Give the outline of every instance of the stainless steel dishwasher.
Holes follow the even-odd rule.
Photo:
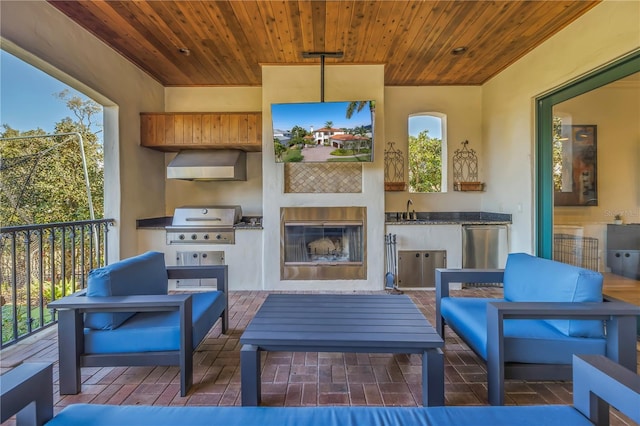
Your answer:
[[[507,225],[463,225],[462,242],[462,268],[478,268],[482,269],[503,268],[505,267],[508,251],[508,229]]]

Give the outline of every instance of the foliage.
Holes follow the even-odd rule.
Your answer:
[[[66,295],[69,295],[78,290],[72,281],[67,279],[63,281],[57,280],[52,289],[51,281],[44,281],[42,287],[42,293],[43,311],[42,324],[45,326],[49,324],[54,320],[50,311],[46,308],[46,304],[53,300],[59,299]],[[26,284],[16,289],[16,316],[15,321],[17,324],[19,336],[28,333],[27,302]],[[40,286],[39,281],[35,280],[30,282],[30,295],[31,317],[32,329],[40,327]],[[2,306],[2,344],[13,340],[13,324],[14,322],[13,307],[12,303],[8,303]],[[3,282],[0,286],[3,302],[11,302],[12,296],[11,285],[7,282]]]
[[[374,117],[375,113],[375,101],[354,101],[349,103],[347,107],[346,116],[347,119],[350,119],[355,112],[360,112],[366,106],[368,106],[371,112],[372,118]]]
[[[13,327],[14,319],[12,305],[8,304],[3,306],[2,307],[2,342],[3,344],[13,340]],[[18,336],[24,335],[29,332],[28,328],[27,307],[24,305],[18,305],[16,308],[17,317],[15,318],[18,329]],[[38,306],[31,309],[31,316],[32,328],[38,328],[40,321],[40,315]],[[43,311],[43,324],[46,325],[53,321],[51,310],[45,309]]]
[[[409,186],[410,192],[441,192],[442,172],[442,143],[441,139],[433,138],[429,137],[427,129],[419,133],[417,137],[409,136],[409,150],[408,154],[409,162]]]
[[[274,138],[274,149],[275,155],[277,159],[281,159],[283,154],[287,151],[287,148],[282,144],[278,138]]]
[[[563,169],[562,158],[563,145],[562,128],[562,122],[560,117],[553,117],[553,129],[552,152],[552,172],[554,191],[562,191],[562,173]]]
[[[286,153],[283,158],[284,163],[285,162],[300,162],[302,161],[304,157],[302,154],[300,149],[294,148],[290,148]]]
[[[289,143],[291,147],[292,146],[301,146],[306,144],[306,140],[303,138],[309,134],[305,129],[301,127],[296,125],[291,129],[291,133],[292,137]]]
[[[325,122],[324,126],[327,128],[331,129],[334,123],[332,122],[334,121],[329,120]]]
[[[356,151],[356,150],[342,148],[338,148],[330,153],[330,155],[339,156],[352,156],[358,154],[370,153],[370,149],[366,148],[362,149]]]
[[[72,135],[3,141],[0,145],[0,222],[4,226],[9,226],[85,220],[90,218],[89,208],[78,138]],[[96,132],[91,131],[96,114],[101,111],[101,107],[92,100],[84,100],[76,96],[70,96],[66,90],[56,96],[65,102],[75,116],[76,120],[67,117],[55,124],[54,133],[78,132],[82,135],[94,208],[96,217],[103,217],[103,200],[104,172],[103,149]],[[23,132],[13,129],[9,124],[4,124],[0,137],[9,138],[24,136],[37,136],[47,134],[40,128]]]

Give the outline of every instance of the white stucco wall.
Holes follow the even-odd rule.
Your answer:
[[[175,207],[186,205],[241,205],[244,215],[262,215],[262,154],[250,152],[247,156],[247,181],[224,181],[198,182],[175,180],[166,180],[166,215],[172,215]],[[262,89],[258,87],[167,87],[165,91],[165,112],[250,112],[262,110]],[[172,153],[168,153],[165,159],[167,165],[176,155]]]
[[[385,100],[387,107],[385,114],[385,141],[395,141],[394,147],[402,151],[405,158],[405,179],[408,184],[408,115],[426,112],[438,112],[446,115],[447,163],[447,190],[442,193],[411,193],[407,191],[385,192],[386,211],[405,211],[408,198],[413,201],[413,208],[417,211],[480,211],[482,192],[458,192],[453,190],[453,167],[452,160],[455,150],[462,148],[461,141],[469,140],[468,148],[476,150],[479,160],[479,180],[483,180],[485,162],[482,151],[481,102],[482,88],[478,86],[405,87],[385,87]]]
[[[511,250],[533,253],[535,245],[534,201],[535,187],[535,149],[534,145],[535,117],[535,98],[634,50],[640,48],[640,1],[629,1],[605,0],[488,82],[482,88],[482,113],[484,174],[489,190],[482,196],[482,209],[502,211],[513,215]]]
[[[105,106],[104,124],[105,128],[105,217],[117,219],[116,227],[111,229],[109,240],[109,261],[136,254],[136,218],[158,216],[164,214],[164,180],[154,178],[162,175],[164,168],[164,158],[162,154],[139,146],[139,113],[143,111],[161,111],[164,107],[164,90],[162,86],[134,65],[44,1],[1,1],[0,6],[0,32],[4,49],[28,62],[37,63],[41,69],[78,90],[90,95]]]
[[[331,290],[336,291],[359,290],[383,290],[384,262],[384,198],[383,175],[383,151],[385,130],[384,65],[342,65],[325,67],[325,101],[376,100],[374,162],[363,165],[362,193],[284,194],[284,163],[275,163],[271,117],[271,103],[320,101],[320,66],[307,66],[263,66],[263,195],[264,232],[263,243],[263,289],[274,290]],[[364,206],[367,210],[367,280],[308,281],[280,280],[280,207],[315,206]]]

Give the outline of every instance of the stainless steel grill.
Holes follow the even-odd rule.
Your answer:
[[[242,215],[241,206],[183,206],[175,209],[172,224],[166,227],[166,232],[167,244],[235,244],[235,236],[234,225],[240,222]]]

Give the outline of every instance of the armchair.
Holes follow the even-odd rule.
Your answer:
[[[636,318],[640,313],[640,307],[622,302],[604,300],[602,294],[602,275],[596,272],[522,253],[509,254],[505,270],[457,269],[436,269],[436,329],[444,340],[444,324],[449,325],[456,333],[486,363],[489,404],[504,405],[504,380],[508,378],[530,380],[567,380],[571,378],[571,359],[574,354],[604,355],[631,370],[636,372]],[[490,283],[503,282],[504,298],[451,297],[448,285],[459,282]]]
[[[222,318],[222,332],[226,333],[228,325],[228,289],[226,265],[166,267],[163,253],[150,252],[91,271],[86,289],[50,303],[48,307],[58,311],[60,394],[77,394],[81,388],[81,367],[173,365],[180,366],[181,397],[186,395],[193,381],[193,350],[199,345],[218,318]],[[200,292],[191,294],[167,294],[168,279],[183,279],[188,278],[217,278],[217,291]]]

